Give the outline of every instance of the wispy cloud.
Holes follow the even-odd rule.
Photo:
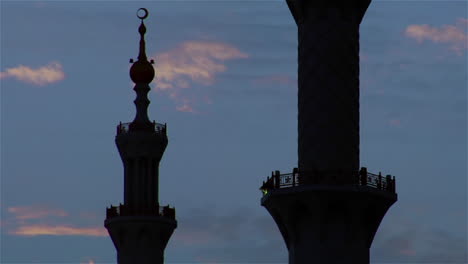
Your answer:
[[[405,31],[405,36],[415,39],[420,43],[426,40],[431,41],[435,43],[442,43],[450,45],[450,49],[461,55],[462,52],[467,49],[467,45],[468,37],[467,33],[468,19],[459,18],[454,25],[443,25],[440,27],[433,27],[427,24],[413,25],[408,26]]]
[[[196,252],[192,259],[179,259],[180,262],[224,263],[260,263],[287,262],[287,251],[281,236],[272,218],[266,215],[261,217],[257,216],[255,212],[247,208],[236,208],[227,214],[211,209],[206,209],[211,207],[205,208],[193,209],[178,217],[180,226],[171,239],[173,245],[182,251],[189,251]],[[245,237],[249,237],[249,243],[245,243]],[[225,248],[229,248],[229,254],[226,254]]]
[[[87,218],[81,216],[87,213],[81,213],[79,217],[68,218],[69,214],[65,210],[47,207],[48,206],[16,206],[12,207],[8,207],[7,209],[9,216],[5,224],[4,228],[8,234],[20,236],[38,236],[42,235],[65,236],[107,236],[107,232],[106,229],[100,226],[94,227],[93,223],[91,227],[83,227],[72,224],[70,221],[82,220]]]
[[[12,68],[7,68],[4,72],[0,72],[0,79],[13,78],[23,82],[41,86],[48,84],[57,82],[63,80],[65,77],[61,64],[57,62],[52,62],[44,66],[34,69],[30,67],[22,65]]]
[[[205,85],[209,85],[213,84],[216,74],[226,71],[226,65],[222,63],[227,60],[243,58],[247,58],[249,56],[233,46],[228,44],[217,42],[187,41],[181,44],[174,49],[156,55],[157,61],[155,65],[155,69],[157,73],[157,77],[156,81],[157,85],[156,89],[161,90],[182,88],[186,88],[190,87],[190,81]]]
[[[6,210],[10,213],[14,214],[15,218],[19,220],[36,219],[44,218],[50,216],[55,216],[64,217],[69,215],[63,210],[59,209],[54,209],[43,207],[25,206],[23,207],[10,207]]]
[[[247,217],[245,216],[239,216],[233,217],[230,215],[219,215],[204,208],[199,209],[192,209],[188,214],[179,216],[179,222],[185,224],[179,228],[177,232],[174,235],[174,241],[180,242],[185,245],[196,245],[217,244],[223,244],[227,242],[239,239],[239,234],[242,230],[242,226],[246,223]],[[211,220],[213,218],[212,222],[207,222],[202,219],[209,214]]]
[[[181,257],[178,261],[183,262],[201,262],[216,261],[220,263],[287,263],[287,249],[278,227],[271,216],[265,211],[256,211],[246,208],[237,208],[226,214],[211,206],[185,211],[177,216],[180,226],[171,238],[173,247],[189,255],[194,252],[190,259]],[[452,231],[440,231],[432,224],[418,222],[417,219],[426,219],[433,213],[420,204],[417,208],[405,209],[402,213],[403,217],[395,216],[394,212],[386,216],[388,221],[380,227],[371,249],[371,262],[380,263],[386,262],[393,263],[466,263],[466,233],[462,232],[456,233]],[[229,248],[229,254],[226,254],[225,248]],[[461,215],[465,220],[467,215]],[[407,210],[411,212],[406,214]],[[248,237],[248,243],[245,242]]]
[[[179,106],[176,107],[176,110],[182,112],[188,112],[193,113],[195,112],[193,108],[192,107],[188,102],[184,103],[183,105]]]
[[[174,49],[161,53],[155,55],[156,59],[155,67],[156,75],[156,90],[167,92],[177,103],[182,104],[177,107],[177,111],[190,112],[194,112],[191,104],[192,100],[184,94],[183,90],[191,87],[193,83],[209,86],[215,82],[217,74],[227,71],[226,61],[236,59],[248,58],[248,54],[241,51],[235,47],[229,44],[218,42],[196,41],[187,41],[179,45]]]
[[[9,231],[9,234],[24,236],[52,235],[55,236],[108,236],[107,231],[102,227],[86,227],[88,228],[80,227],[76,227],[68,225],[58,225],[36,224],[31,225],[26,225],[20,226],[15,229]]]

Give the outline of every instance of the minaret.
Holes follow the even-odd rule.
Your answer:
[[[136,114],[134,120],[130,123],[120,123],[117,127],[116,144],[123,163],[124,171],[124,204],[107,208],[107,217],[105,221],[105,225],[117,250],[117,263],[122,264],[144,264],[148,263],[159,264],[164,263],[164,250],[177,224],[175,217],[175,209],[168,206],[163,207],[159,205],[158,193],[159,185],[159,164],[168,142],[165,125],[149,121],[147,109],[150,102],[146,96],[150,90],[149,86],[155,75],[153,61],[149,62],[145,52],[145,38],[146,28],[143,21],[148,15],[148,11],[141,7],[136,15],[142,20],[138,30],[140,34],[139,53],[137,62],[129,61],[133,64],[130,70],[130,77],[134,83]]]
[[[282,174],[278,171],[273,172],[261,188],[263,195],[261,203],[273,217],[285,241],[289,254],[289,264],[340,263],[369,264],[369,251],[375,234],[386,212],[397,199],[394,176],[368,173],[366,168],[359,168],[359,26],[371,0],[354,0],[350,3],[341,7],[330,5],[314,0],[286,0],[298,28],[298,166],[292,173]]]

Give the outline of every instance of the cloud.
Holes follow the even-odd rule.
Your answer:
[[[0,79],[10,78],[14,78],[20,81],[32,84],[41,86],[63,80],[65,77],[61,64],[57,62],[52,62],[47,65],[34,69],[27,66],[20,65],[16,67],[6,69],[6,71],[0,73]]]
[[[287,262],[287,251],[277,227],[272,218],[264,211],[262,216],[255,215],[255,210],[247,208],[237,208],[229,212],[221,213],[209,205],[205,208],[193,209],[186,212],[178,217],[179,226],[171,239],[172,247],[179,252],[190,252],[173,259],[172,262],[192,262],[215,263],[270,263]],[[226,248],[230,249],[226,254]]]
[[[91,227],[87,228],[70,226],[71,225],[58,225],[36,224],[31,225],[24,225],[17,228],[9,231],[9,234],[24,236],[52,235],[55,236],[108,236],[107,230],[102,227]]]
[[[64,211],[59,209],[54,209],[43,207],[23,206],[25,207],[10,207],[8,208],[8,212],[14,214],[16,219],[21,220],[33,219],[37,219],[44,218],[50,216],[55,216],[64,217],[69,215]]]
[[[427,244],[427,250],[424,255],[420,256],[421,257],[417,260],[422,263],[434,262],[445,263],[468,263],[468,254],[467,243],[466,230],[460,232],[457,236],[448,232],[439,229],[435,229],[429,231],[424,234],[424,240]]]
[[[194,209],[179,217],[179,222],[180,226],[174,236],[174,240],[181,242],[184,244],[195,245],[201,245],[209,243],[220,244],[229,243],[240,238],[240,234],[243,229],[243,226],[249,218],[246,215],[238,214],[240,210],[235,210],[234,214],[221,215],[204,208]],[[206,221],[206,217],[210,217],[211,221]],[[243,209],[244,213],[246,211],[251,212],[247,209]]]
[[[79,213],[80,217],[66,218],[70,216],[65,210],[41,206],[17,206],[15,207],[8,207],[7,210],[10,215],[10,220],[5,221],[5,228],[8,234],[22,236],[37,236],[42,235],[65,236],[107,236],[107,231],[102,227],[81,227],[71,224],[70,221],[89,219],[86,216],[90,213]],[[93,225],[97,221],[93,221]],[[99,222],[103,220],[100,218]]]
[[[405,33],[406,36],[415,39],[420,43],[426,40],[431,41],[435,43],[442,43],[450,45],[450,49],[461,55],[463,50],[467,49],[467,44],[468,38],[467,31],[468,19],[459,18],[454,25],[444,25],[438,28],[426,24],[416,25],[411,25],[406,28]]]
[[[384,220],[377,233],[372,246],[371,262],[382,263],[386,262],[399,263],[466,263],[467,257],[466,208],[464,213],[458,214],[459,211],[446,211],[436,207],[432,207],[421,202],[413,202],[409,200],[404,204],[400,204],[396,207],[392,209],[390,214],[386,215]],[[456,225],[440,225],[431,221],[421,221],[421,219],[432,219],[439,214],[443,215],[445,219],[453,219],[458,217]]]
[[[174,241],[180,242],[186,245],[201,245],[214,242],[217,240],[218,236],[217,236],[211,232],[214,227],[213,222],[205,222],[201,221],[202,215],[207,214],[211,217],[216,217],[213,213],[203,208],[199,209],[193,209],[189,212],[183,215],[180,215],[178,221],[180,226],[176,232],[173,237]]]
[[[209,85],[213,84],[216,74],[226,71],[226,67],[223,61],[234,59],[246,58],[249,56],[233,46],[228,44],[217,42],[187,41],[181,44],[174,49],[156,55],[157,61],[155,68],[157,75],[156,83],[157,85],[156,89],[161,90],[182,88],[186,88],[190,87],[190,81],[205,85]]]
[[[405,261],[414,260],[414,256],[416,256],[415,241],[416,236],[414,228],[413,230],[408,230],[404,233],[400,233],[394,234],[387,232],[385,233],[388,237],[381,241],[374,241],[373,245],[374,257],[379,261]]]
[[[380,231],[383,238],[377,239],[373,244],[373,253],[375,262],[400,262],[423,263],[464,263],[467,259],[467,253],[466,244],[467,246],[466,234],[455,234],[432,227],[422,228],[415,223],[411,223],[396,233],[391,230]]]
[[[187,103],[189,102],[184,103],[182,106],[180,106],[176,107],[176,110],[182,112],[188,112],[193,113],[195,112],[193,108]]]
[[[215,82],[217,74],[227,71],[226,61],[236,59],[241,59],[248,58],[248,54],[241,51],[235,47],[229,44],[218,42],[196,41],[188,41],[182,43],[173,49],[155,55],[156,59],[155,67],[156,75],[156,90],[168,92],[170,97],[180,104],[182,101],[182,105],[177,107],[177,111],[190,112],[194,112],[191,104],[195,100],[182,91],[191,87],[193,83],[199,84],[205,86],[210,86]]]

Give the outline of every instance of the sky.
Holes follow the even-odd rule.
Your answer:
[[[159,123],[167,123],[169,143],[160,166],[160,204],[175,206],[178,225],[165,251],[166,263],[287,263],[287,249],[273,220],[260,203],[260,185],[274,169],[289,173],[297,164],[297,28],[284,1],[2,1],[0,5],[1,189],[1,218],[0,263],[116,263],[116,251],[103,226],[106,206],[119,204],[123,199],[123,169],[114,141],[117,123],[131,121],[135,115],[133,86],[129,76],[129,60],[138,56],[138,20],[135,15],[137,8],[144,7],[151,12],[146,22],[147,55],[155,60],[156,79],[151,85],[149,115]],[[467,1],[373,1],[362,21],[360,35],[360,106],[361,164],[371,172],[395,175],[398,200],[388,211],[381,224],[371,249],[371,263],[467,263]]]

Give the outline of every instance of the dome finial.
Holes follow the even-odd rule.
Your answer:
[[[130,69],[130,76],[135,85],[134,90],[137,95],[134,101],[136,108],[136,113],[135,118],[130,125],[130,131],[141,130],[154,131],[154,124],[149,119],[147,109],[150,102],[147,96],[151,89],[149,85],[152,81],[155,75],[155,72],[152,64],[154,60],[148,61],[146,54],[144,34],[146,33],[146,28],[143,22],[144,19],[148,17],[148,10],[144,8],[140,8],[137,12],[137,17],[142,20],[138,30],[140,34],[139,53],[137,62],[129,61],[133,64]]]
[[[139,8],[137,12],[137,17],[142,20],[138,30],[140,34],[139,52],[138,59],[132,66],[130,70],[130,75],[132,80],[136,83],[149,83],[153,80],[154,76],[154,69],[152,65],[154,60],[148,61],[146,53],[146,45],[144,36],[146,32],[146,28],[143,22],[143,20],[147,18],[149,14],[148,10],[145,8]],[[129,61],[133,64],[133,59]]]

